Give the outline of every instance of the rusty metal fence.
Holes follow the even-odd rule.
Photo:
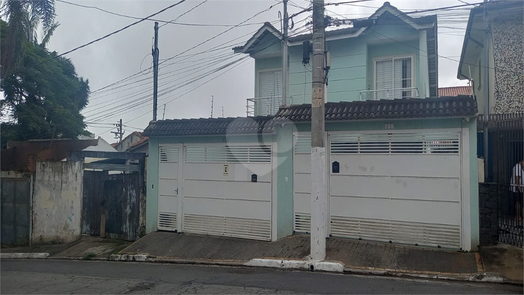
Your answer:
[[[487,119],[479,115],[478,125],[479,139],[479,148],[478,153],[479,157],[483,157],[484,153],[483,137],[482,134],[487,126],[488,134],[488,161],[483,164],[487,166],[485,177],[485,182],[493,184],[496,188],[498,220],[498,241],[504,243],[520,247],[523,247],[523,196],[524,186],[522,182],[522,167],[524,167],[524,127],[524,113],[519,113],[515,114],[490,115]]]

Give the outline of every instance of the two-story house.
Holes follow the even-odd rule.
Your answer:
[[[326,50],[328,54],[330,67],[327,101],[332,102],[381,99],[437,97],[438,73],[437,15],[414,18],[400,11],[387,2],[367,19],[355,20],[352,27],[326,31]],[[234,48],[235,52],[248,54],[255,59],[255,98],[248,101],[248,106],[252,104],[252,115],[262,115],[275,114],[282,101],[282,58],[281,33],[268,22],[242,46]],[[311,34],[289,37],[289,79],[288,104],[302,104],[311,102],[311,64],[303,61],[303,41],[311,41]]]
[[[523,19],[524,1],[504,1],[499,0],[488,2],[487,6],[481,5],[471,9],[463,45],[458,71],[458,79],[472,81],[474,93],[478,102],[479,114],[484,114],[485,103],[484,90],[488,87],[488,96],[489,114],[496,114],[524,113],[524,23]],[[484,45],[487,36],[488,61],[485,54],[486,49]],[[488,74],[488,85],[484,85],[484,74]],[[485,7],[487,15],[488,35],[486,31]]]
[[[353,27],[339,30],[329,30],[326,34],[329,69],[326,111],[326,150],[328,209],[328,236],[354,238],[470,250],[478,246],[478,196],[476,155],[469,152],[476,149],[476,104],[471,96],[437,97],[437,20],[435,16],[415,18],[400,11],[387,2],[369,17],[353,22]],[[311,66],[309,53],[303,54],[304,42],[311,41],[311,34],[292,36],[289,40],[289,88],[286,106],[281,106],[282,73],[281,38],[280,31],[266,23],[243,46],[235,48],[236,52],[250,54],[255,60],[255,96],[247,101],[252,110],[249,117],[163,120],[151,122],[144,132],[149,138],[147,205],[147,231],[166,230],[274,241],[297,232],[310,232],[311,146]]]

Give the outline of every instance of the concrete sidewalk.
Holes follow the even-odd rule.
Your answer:
[[[478,255],[474,253],[464,253],[439,249],[433,249],[355,240],[330,238],[327,242],[327,255],[326,260],[343,263],[345,272],[379,274],[415,274],[421,277],[441,277],[445,276],[456,277],[469,277],[478,275],[484,271]],[[282,239],[276,242],[268,242],[229,238],[159,232],[155,232],[144,237],[119,253],[128,255],[139,254],[161,261],[192,261],[201,263],[227,261],[231,263],[244,264],[254,259],[265,258],[274,258],[282,260],[303,260],[309,253],[310,241],[308,235],[296,235]]]
[[[15,248],[2,248],[2,258],[90,259],[97,260],[121,260],[242,266],[260,266],[286,268],[307,269],[313,264],[305,258],[309,255],[309,235],[296,235],[273,242],[268,242],[231,238],[161,232],[154,232],[133,243],[116,240],[85,236],[78,241],[64,245],[39,245]],[[345,239],[330,238],[327,242],[327,263],[323,266],[315,264],[315,269],[360,274],[384,275],[475,281],[508,282],[522,284],[522,249],[502,244],[490,247],[483,247],[479,253],[466,253],[446,250]],[[22,255],[24,253],[50,254],[41,256]]]

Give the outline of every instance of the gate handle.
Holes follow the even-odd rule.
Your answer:
[[[176,194],[178,195],[178,187],[176,190]]]

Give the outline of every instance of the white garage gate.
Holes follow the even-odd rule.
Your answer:
[[[461,202],[461,175],[460,130],[448,130],[442,131],[423,130],[408,132],[375,132],[355,134],[341,133],[329,133],[330,153],[330,198],[329,202],[331,219],[330,229],[333,236],[346,237],[455,248],[460,248],[462,215]]]
[[[461,154],[460,129],[446,130],[380,131],[354,133],[342,132],[329,132],[327,150],[330,175],[328,182],[330,187],[328,205],[330,213],[329,232],[333,237],[347,237],[381,241],[457,248],[461,248],[461,233],[462,215]],[[299,232],[310,232],[310,199],[311,173],[310,137],[310,133],[296,133],[294,151],[294,231]]]
[[[271,240],[272,200],[272,147],[255,144],[188,144],[183,146],[182,168],[177,174],[179,163],[163,161],[162,152],[166,149],[165,145],[160,147],[159,184],[159,230],[177,230],[185,232],[263,240]],[[175,217],[167,224],[163,221],[167,215]],[[173,229],[177,217],[182,218],[177,226]]]

